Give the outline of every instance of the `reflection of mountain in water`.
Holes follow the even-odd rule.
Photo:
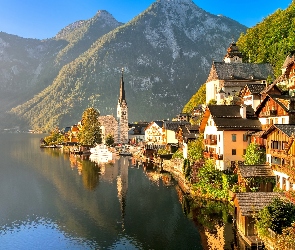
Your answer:
[[[105,170],[103,171],[91,161],[77,157],[72,159],[67,154],[52,158],[51,153],[39,150],[39,138],[34,135],[17,136],[17,140],[7,143],[7,148],[0,150],[0,154],[11,156],[9,160],[2,155],[4,161],[13,162],[14,165],[10,166],[7,171],[13,173],[8,181],[0,177],[2,190],[7,190],[6,186],[14,191],[12,199],[16,201],[17,205],[20,209],[16,215],[12,215],[13,210],[9,209],[13,202],[4,199],[0,207],[2,218],[12,218],[12,220],[27,221],[29,215],[34,214],[34,218],[49,218],[64,234],[83,239],[91,239],[98,243],[94,248],[110,248],[125,241],[136,245],[140,249],[144,246],[153,249],[174,249],[179,246],[189,249],[203,249],[200,245],[200,236],[194,225],[182,215],[180,203],[174,188],[166,188],[164,182],[160,180],[159,185],[151,185],[151,181],[141,168],[130,167],[129,158],[122,157],[112,165],[105,165]],[[25,184],[17,191],[14,184],[8,185],[17,181]]]

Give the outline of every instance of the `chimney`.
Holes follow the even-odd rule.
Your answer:
[[[246,112],[247,106],[244,104],[243,103],[240,107],[240,114],[242,118],[246,119],[247,117],[246,116]]]

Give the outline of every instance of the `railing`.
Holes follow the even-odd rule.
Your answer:
[[[204,154],[203,154],[205,158],[212,158],[216,160],[223,160],[223,156],[221,153],[221,155],[213,153],[214,152],[204,152]]]
[[[270,154],[273,156],[277,156],[275,155],[280,156],[281,156],[281,157],[285,155],[285,154],[284,150],[278,149],[270,149]]]
[[[205,139],[205,144],[208,145],[217,145],[217,139]]]
[[[295,167],[285,164],[283,165],[276,164],[272,164],[272,168],[273,170],[287,174],[292,180],[295,180]]]

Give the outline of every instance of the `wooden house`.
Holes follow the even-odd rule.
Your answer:
[[[255,111],[256,109],[256,108],[261,102],[261,92],[265,89],[267,85],[263,83],[261,84],[250,84],[252,83],[248,84],[240,91],[240,97],[243,98],[243,103],[248,106],[251,106]]]
[[[262,125],[262,130],[266,130],[273,124],[295,124],[295,98],[287,95],[277,95],[267,94],[261,103],[257,108],[255,112],[259,119]]]
[[[148,125],[145,129],[145,142],[148,144],[164,144],[163,138],[162,134],[163,135],[162,131],[163,125],[163,121],[152,121],[152,122],[148,124]]]
[[[255,116],[253,108],[249,106],[229,105],[209,105],[206,110],[200,125],[200,133],[204,133],[204,146],[205,148],[204,157],[208,158],[212,158],[216,160],[216,168],[222,171],[234,167],[236,162],[240,162],[244,160],[242,156],[244,155],[249,144],[248,136],[250,132],[261,131],[261,124],[257,117]]]
[[[266,140],[266,154],[267,162],[271,165],[274,172],[277,177],[277,182],[280,189],[287,190],[291,189],[295,190],[295,144],[294,142],[295,124],[273,124],[268,130],[264,132],[263,136]]]
[[[254,215],[272,202],[272,200],[276,198],[281,197],[281,193],[275,192],[244,192],[242,193],[237,193],[234,200],[235,212],[234,216],[236,220],[236,224],[238,231],[240,235],[248,245],[250,248],[254,246],[261,245],[263,243],[257,235],[257,232],[255,228],[255,222]]]
[[[240,165],[237,170],[238,178],[238,183],[239,187],[243,189],[247,192],[255,191],[262,192],[272,192],[275,185],[276,180],[275,175],[273,171],[269,165]]]
[[[178,130],[179,126],[184,125],[184,126],[189,125],[190,125],[190,123],[186,121],[164,121],[163,123],[162,134],[163,140],[165,144],[178,144],[178,140],[176,135]]]

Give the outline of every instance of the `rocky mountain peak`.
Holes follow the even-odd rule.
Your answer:
[[[114,16],[107,11],[105,10],[99,10],[94,17],[94,19],[101,20],[102,20],[109,24],[113,24],[117,25],[118,23],[118,21],[113,17]]]

